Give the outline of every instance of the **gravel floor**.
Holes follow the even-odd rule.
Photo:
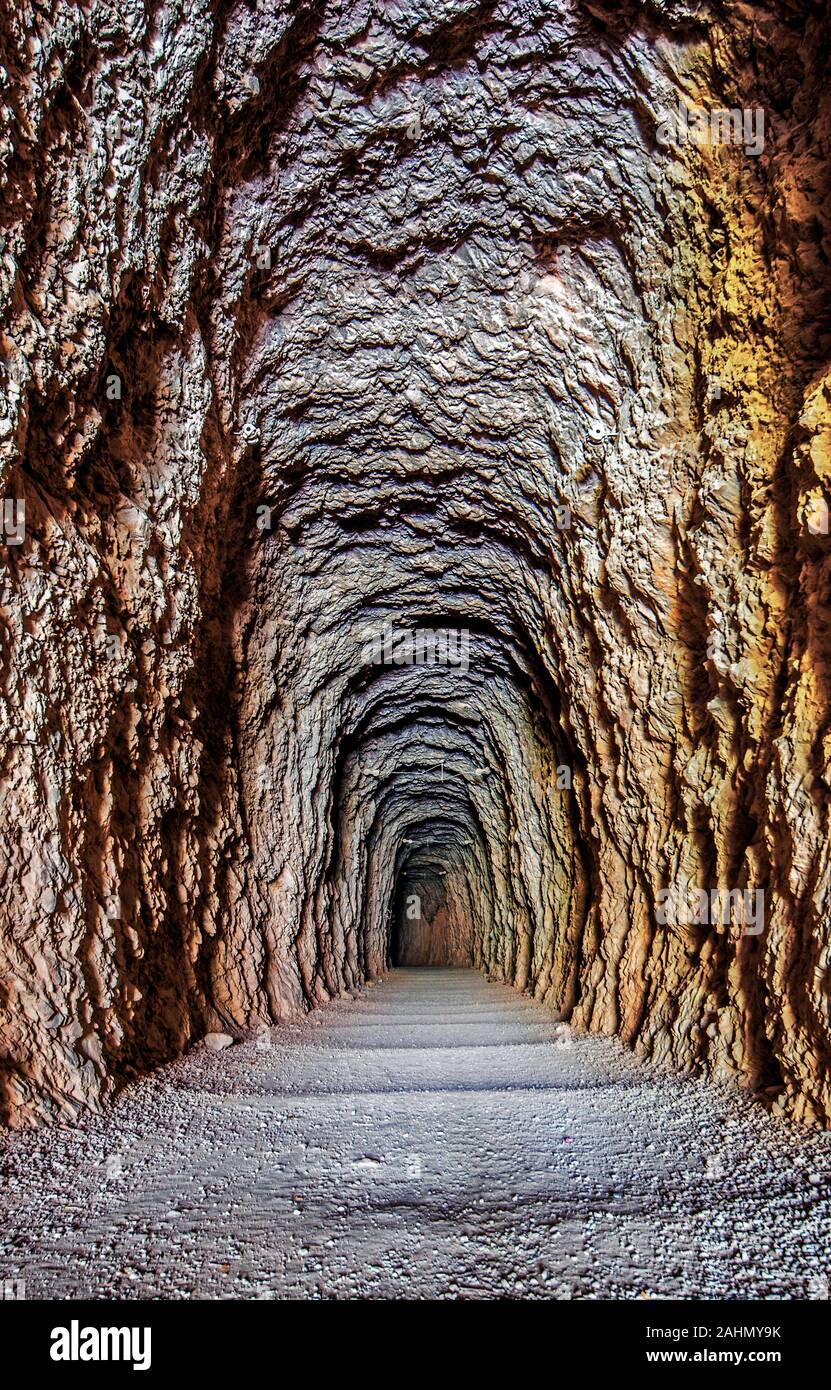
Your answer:
[[[568,1297],[827,1298],[831,1258],[831,1134],[803,1134],[731,1088],[676,1077],[637,1060],[612,1040],[574,1038],[541,1007],[472,971],[397,970],[378,985],[268,1036],[268,1044],[245,1042],[218,1054],[202,1048],[125,1091],[109,1112],[71,1128],[6,1136],[0,1143],[0,1277],[25,1279],[27,1297]]]

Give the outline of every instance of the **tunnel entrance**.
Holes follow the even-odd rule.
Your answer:
[[[390,930],[390,962],[395,967],[418,966],[455,966],[468,968],[473,965],[473,934],[468,895],[458,893],[457,876],[451,869],[423,863],[417,858],[404,865],[398,875],[392,904]]]
[[[390,942],[391,962],[395,967],[432,965],[441,966],[471,964],[470,950],[466,951],[462,960],[455,939],[458,931],[457,924],[452,921],[445,900],[443,883],[433,880],[408,878],[402,883],[396,896]]]

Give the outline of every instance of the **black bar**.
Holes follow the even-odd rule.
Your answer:
[[[288,1375],[295,1384],[303,1375],[358,1378],[413,1376],[422,1367],[433,1379],[457,1366],[467,1379],[481,1357],[485,1373],[496,1374],[498,1359],[506,1358],[518,1377],[559,1379],[583,1360],[587,1377],[625,1372],[665,1381],[680,1370],[708,1374],[712,1368],[748,1375],[816,1370],[821,1363],[828,1332],[828,1302],[518,1301],[470,1301],[450,1313],[451,1302],[343,1303],[320,1301],[118,1302],[24,1301],[0,1303],[0,1334],[4,1347],[26,1348],[25,1365],[46,1386],[63,1384],[67,1378],[139,1377],[138,1384],[179,1373],[207,1376],[215,1386],[219,1377],[249,1375],[259,1368],[275,1386]],[[100,1329],[137,1329],[136,1341],[118,1337],[112,1344],[129,1359],[83,1360],[80,1353],[101,1352]],[[131,1354],[150,1362],[146,1369],[134,1369]],[[78,1357],[74,1360],[53,1360],[52,1349]]]

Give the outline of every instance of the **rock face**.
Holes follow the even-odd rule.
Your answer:
[[[209,1032],[237,1033],[325,1002],[400,963],[474,964],[540,999],[578,1028],[614,1034],[677,1067],[734,1077],[809,1124],[831,1117],[829,758],[831,395],[829,289],[830,26],[822,4],[697,7],[538,0],[203,4],[4,4],[4,123],[0,150],[3,494],[0,993],[4,1118],[14,1126],[72,1115]]]

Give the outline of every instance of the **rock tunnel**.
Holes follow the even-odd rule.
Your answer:
[[[2,147],[2,690],[2,1108],[13,1130],[78,1120],[217,1032],[243,1042],[264,1028],[290,1026],[405,967],[470,968],[534,1001],[575,1037],[616,1036],[644,1062],[750,1091],[755,1104],[810,1130],[831,1117],[828,494],[831,465],[828,16],[822,4],[603,3],[599,0],[209,0],[31,5],[0,5],[6,97]]]

